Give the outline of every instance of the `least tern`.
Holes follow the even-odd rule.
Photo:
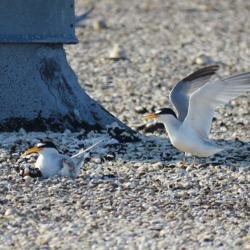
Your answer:
[[[63,155],[58,152],[57,148],[54,143],[50,141],[40,142],[34,147],[26,151],[25,154],[28,154],[36,152],[40,155],[39,156],[34,167],[39,169],[44,177],[48,177],[57,175],[60,176],[68,176],[74,178],[78,176],[80,169],[86,157],[85,153],[89,151],[103,141],[103,139],[85,150],[81,149],[79,153],[70,157],[66,155]]]
[[[194,160],[190,167],[194,166],[197,157],[207,157],[224,150],[227,150],[228,148],[216,145],[213,141],[209,140],[209,134],[215,109],[220,105],[226,103],[230,100],[249,90],[250,90],[250,72],[242,73],[220,80],[209,82],[209,80],[215,73],[218,70],[219,66],[213,65],[201,69],[188,76],[176,84],[170,94],[170,99],[176,110],[177,114],[171,109],[167,108],[159,109],[153,114],[145,116],[144,119],[156,118],[160,122],[164,124],[171,142],[173,146],[186,153],[183,163],[180,167],[184,168],[188,153],[194,155]]]

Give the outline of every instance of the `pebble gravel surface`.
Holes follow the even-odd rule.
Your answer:
[[[130,142],[115,136],[119,128],[114,124],[102,131],[98,131],[72,133],[68,129],[63,133],[53,133],[49,131],[42,133],[34,132],[27,133],[22,129],[17,132],[0,134],[0,249],[72,249],[113,250],[128,249],[135,250],[156,249],[250,249],[250,108],[249,93],[244,95],[217,109],[212,125],[210,137],[220,144],[233,148],[206,158],[197,159],[196,168],[179,169],[175,167],[181,164],[185,154],[172,146],[162,125],[142,120],[143,115],[152,112],[161,107],[172,107],[168,95],[175,83],[194,71],[213,62],[221,66],[215,78],[220,78],[250,70],[250,23],[249,18],[250,4],[249,0],[221,1],[196,0],[192,1],[138,0],[116,1],[112,0],[90,1],[76,0],[76,14],[95,7],[88,20],[75,29],[80,44],[64,46],[70,66],[75,72],[81,85],[89,95],[124,123],[140,133],[140,141]],[[39,138],[50,139],[57,145],[61,153],[72,155],[104,138],[103,142],[94,149],[80,171],[80,175],[75,180],[67,177],[35,178],[19,176],[16,168],[34,166],[37,154],[23,155],[24,151],[37,144]],[[122,50],[111,60],[110,53],[115,48]],[[187,166],[192,163],[194,157],[188,157]],[[106,25],[93,26],[96,21]]]

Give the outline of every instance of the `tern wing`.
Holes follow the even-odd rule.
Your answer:
[[[86,149],[85,150],[81,149],[80,152],[75,155],[74,155],[70,158],[80,158],[84,153],[89,151],[103,141],[105,139],[103,139],[93,145]]]
[[[190,96],[198,89],[205,85],[215,73],[218,70],[219,66],[217,65],[212,65],[214,66],[209,66],[201,69],[193,73],[177,83],[173,89],[170,94],[170,99],[172,103],[175,107],[178,114],[177,116],[179,121],[184,121],[185,117],[187,116],[189,103]]]
[[[250,72],[240,74],[236,75],[220,80],[208,83],[206,85],[194,92],[190,99],[189,103],[189,107],[187,116],[183,123],[183,125],[191,128],[197,132],[203,139],[208,139],[209,134],[214,113],[215,109],[221,104],[224,104],[242,94],[250,89]]]
[[[103,138],[102,140],[101,140],[88,148],[84,150],[82,148],[78,154],[72,156],[71,158],[74,162],[76,166],[77,170],[78,168],[79,170],[82,165],[86,157],[87,156],[83,154],[91,150],[92,149],[104,140]]]
[[[75,169],[75,164],[72,158],[68,156],[64,155],[60,160],[62,164],[62,168],[58,171],[57,175],[60,176],[66,176],[73,177],[72,174],[72,173],[76,172]]]

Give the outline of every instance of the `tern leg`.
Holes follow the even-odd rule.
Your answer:
[[[194,159],[194,160],[192,164],[193,165],[191,165],[188,167],[193,168],[195,164],[197,158],[195,154]]]
[[[181,166],[180,166],[176,168],[184,168],[187,158],[187,153],[185,153],[185,157],[183,162]]]

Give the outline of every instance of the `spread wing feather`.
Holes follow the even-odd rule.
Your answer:
[[[211,66],[209,66],[201,69],[193,73],[177,83],[173,89],[170,94],[170,99],[173,104],[174,105],[178,115],[177,114],[178,120],[183,121],[186,117],[188,112],[189,102],[190,96],[198,89],[205,85],[215,73],[218,70],[219,66],[215,65]]]
[[[183,123],[184,126],[188,126],[193,128],[203,139],[208,139],[209,134],[211,126],[211,124],[215,109],[221,104],[224,104],[242,94],[250,89],[250,72],[240,74],[236,75],[220,80],[208,83],[204,87],[200,88],[193,93],[190,98],[189,103],[188,113],[186,118]]]

